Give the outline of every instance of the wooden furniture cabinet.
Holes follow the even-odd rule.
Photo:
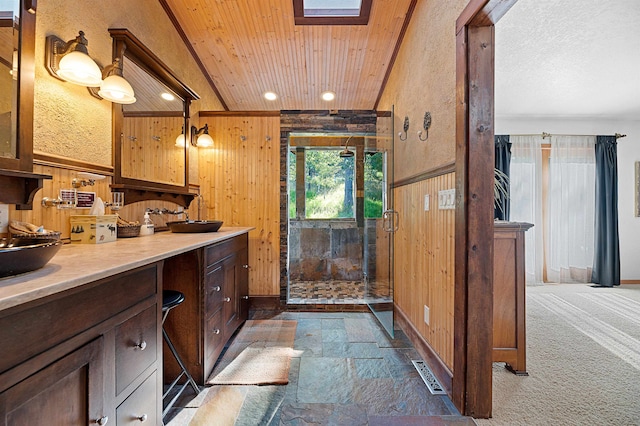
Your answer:
[[[165,322],[164,326],[171,338],[186,367],[199,385],[204,385],[227,341],[248,316],[248,233],[176,256],[166,260],[163,273],[164,288],[182,292],[185,296],[185,301],[179,306],[173,309]],[[165,346],[164,376],[165,382],[169,382],[181,372],[178,365]]]
[[[161,262],[126,272],[50,296],[0,311],[0,340],[2,344],[0,360],[0,425],[62,424],[71,426],[93,424],[137,424],[143,419],[152,424],[160,424],[162,385],[158,369],[162,354],[160,350],[161,322]]]
[[[528,223],[508,222],[495,222],[494,227],[493,318],[493,362],[506,362],[506,368],[518,375],[528,375],[526,368],[526,329],[525,288],[526,284],[525,267],[525,232],[534,225]]]

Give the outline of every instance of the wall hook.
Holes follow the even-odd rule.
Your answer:
[[[402,141],[408,140],[407,139],[407,134],[409,127],[409,117],[407,116],[405,116],[403,128],[404,130],[404,136],[406,137],[402,138],[402,136],[403,132],[399,132],[398,135],[399,139]]]
[[[270,142],[271,140],[271,136],[267,135],[265,138],[266,142]]]
[[[425,139],[421,138],[422,132],[422,130],[418,131],[418,136],[419,140],[424,141],[428,140],[428,131],[431,125],[432,121],[432,120],[430,112],[425,112],[423,123],[423,130],[424,128],[426,134]]]
[[[247,137],[246,139],[246,136],[242,135],[240,137],[241,141],[244,141],[242,142],[246,141]]]
[[[153,135],[151,138],[155,141],[161,141],[161,137],[156,135]]]

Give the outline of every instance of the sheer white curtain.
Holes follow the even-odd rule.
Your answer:
[[[590,282],[593,262],[594,240],[595,192],[595,136],[551,136],[551,155],[549,167],[548,209],[547,213],[548,231],[546,240],[547,268],[547,280],[553,282]]]
[[[541,145],[543,141],[542,136],[511,136],[510,189],[510,220],[517,222],[527,222],[535,225],[525,233],[525,247],[526,281],[529,285],[543,283],[544,252],[543,248],[542,183],[542,156]]]

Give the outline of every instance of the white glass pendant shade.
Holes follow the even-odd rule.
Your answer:
[[[175,146],[178,147],[184,148],[186,144],[186,139],[184,134],[182,133],[177,137],[175,142]]]
[[[87,54],[77,51],[73,51],[61,57],[56,75],[66,81],[83,86],[92,87],[97,87],[101,85],[102,79],[102,72],[98,66]]]
[[[206,148],[207,147],[212,147],[214,143],[214,142],[212,138],[208,133],[204,133],[197,138],[197,146],[200,147]]]
[[[104,99],[115,103],[126,104],[131,104],[137,101],[136,100],[132,86],[122,77],[114,74],[107,77],[102,81],[98,95]]]

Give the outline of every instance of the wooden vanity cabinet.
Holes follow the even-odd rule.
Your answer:
[[[0,425],[62,424],[66,425],[109,424],[130,424],[123,420],[139,422],[141,417],[154,420],[149,424],[157,424],[162,408],[162,385],[159,372],[161,324],[160,273],[162,263],[155,263],[64,292],[0,311],[0,340],[2,344],[0,360]],[[144,399],[138,397],[144,388]]]
[[[170,312],[164,326],[187,368],[199,385],[204,385],[227,341],[248,317],[248,235],[247,233],[166,260],[163,275],[164,288],[180,291],[185,295],[185,301]],[[165,346],[164,355],[164,370],[165,382],[169,382],[181,372],[170,351]]]

